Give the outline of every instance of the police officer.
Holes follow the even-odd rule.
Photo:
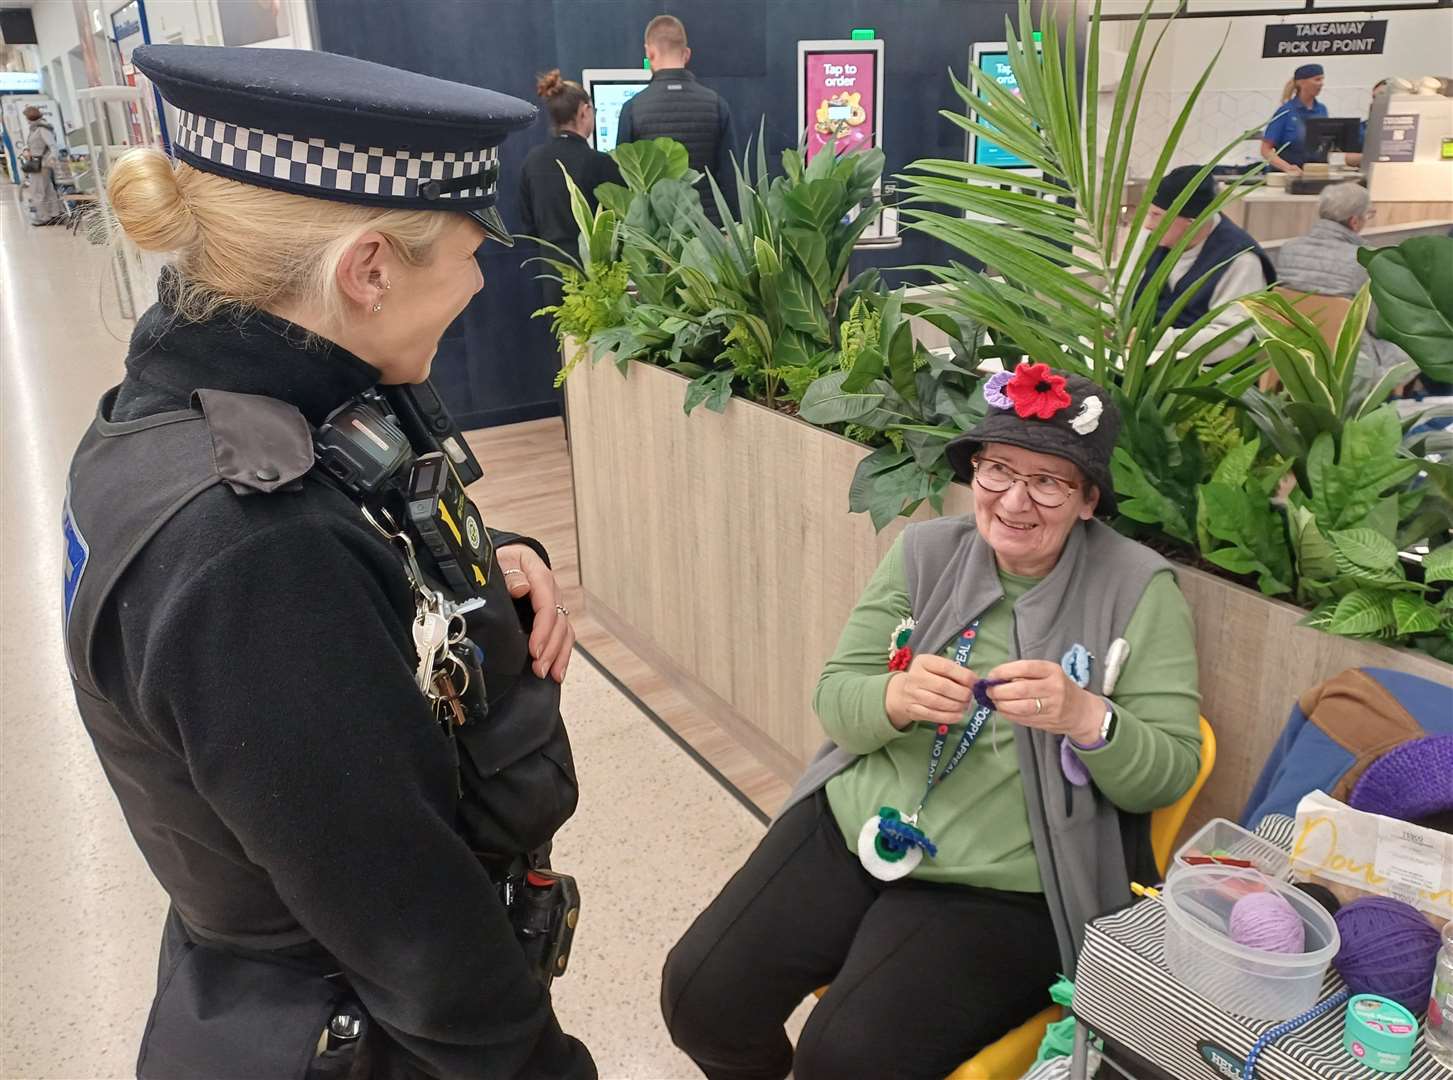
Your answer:
[[[510,872],[541,865],[538,852],[574,805],[574,772],[557,706],[574,636],[542,548],[527,538],[483,531],[459,490],[413,502],[450,524],[459,547],[435,555],[411,533],[390,485],[407,476],[413,498],[470,462],[456,435],[430,458],[391,397],[425,380],[440,336],[483,284],[475,249],[510,239],[495,208],[498,143],[533,120],[533,108],[511,97],[340,56],[300,51],[153,46],[136,49],[135,62],[178,112],[174,163],[155,150],[134,151],[114,167],[108,192],[120,225],[141,248],[174,253],[159,303],[139,320],[121,384],[106,395],[72,465],[66,509],[66,645],[80,711],[135,838],[172,903],[138,1075],[148,1077],[595,1077],[587,1048],[562,1031],[506,906]]]

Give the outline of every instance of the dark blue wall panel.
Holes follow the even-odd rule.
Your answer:
[[[515,94],[533,101],[535,74],[556,66],[576,80],[584,67],[639,67],[643,27],[657,13],[676,14],[687,26],[696,74],[728,99],[742,145],[764,123],[770,157],[796,143],[796,41],[846,37],[854,27],[872,26],[885,41],[887,107],[884,118],[888,174],[920,157],[962,157],[962,131],[938,115],[940,108],[958,105],[947,74],[950,67],[962,78],[973,41],[1002,39],[1004,18],[1016,9],[1010,0],[657,0],[362,0],[315,0],[321,48]],[[485,426],[555,414],[560,402],[551,384],[559,359],[544,321],[528,318],[544,301],[533,268],[520,265],[535,251],[523,244],[512,250],[488,243],[481,256],[486,287],[445,336],[435,366],[435,381],[464,427]],[[505,186],[502,208],[510,225],[518,224],[512,181],[527,150],[549,136],[543,115],[532,129],[505,142],[501,157]],[[935,242],[908,233],[901,249],[854,258],[854,272],[870,265],[892,267],[943,261],[949,254]],[[889,274],[890,280],[915,280],[912,274]]]

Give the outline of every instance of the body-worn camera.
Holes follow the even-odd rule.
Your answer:
[[[414,461],[405,494],[408,526],[432,557],[445,583],[459,598],[481,594],[487,583],[492,554],[487,531],[474,504],[468,497],[450,459],[443,452],[422,454]]]

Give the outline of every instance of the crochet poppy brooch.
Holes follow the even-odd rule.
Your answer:
[[[913,655],[908,643],[917,624],[911,617],[900,622],[894,630],[890,640],[888,667],[890,672],[907,670],[911,663]]]
[[[991,375],[984,385],[984,398],[989,407],[1005,411],[1013,410],[1020,418],[1049,420],[1074,403],[1066,387],[1066,378],[1054,372],[1047,364],[1021,361],[1013,372],[1003,371]],[[1096,430],[1104,406],[1097,396],[1089,396],[1082,402],[1078,413],[1068,424],[1077,434],[1086,435]]]

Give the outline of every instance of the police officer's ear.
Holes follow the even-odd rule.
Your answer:
[[[363,234],[350,245],[340,259],[334,276],[339,290],[350,301],[372,312],[381,304],[397,266],[397,258],[391,246],[381,233],[371,231]]]

